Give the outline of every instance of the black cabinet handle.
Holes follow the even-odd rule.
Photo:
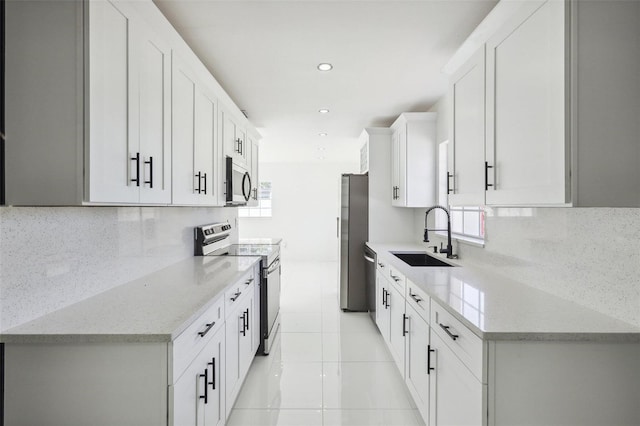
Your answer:
[[[458,338],[459,338],[459,335],[454,334],[449,330],[450,326],[446,326],[441,323],[439,323],[440,327],[446,332],[448,336],[452,338],[454,341]]]
[[[251,284],[254,280],[254,278],[252,278],[248,279],[245,283],[245,285],[247,285]]]
[[[406,326],[406,322],[409,317],[404,314],[403,315],[403,334],[402,332],[403,338],[408,332]]]
[[[386,303],[385,307],[387,310],[390,306],[390,302],[389,301],[390,297],[390,293],[389,292],[385,290],[386,292],[387,297],[386,298]]]
[[[245,311],[246,317],[246,330],[248,331],[250,328],[249,323],[250,325],[250,320],[249,311],[248,307]]]
[[[246,310],[242,315],[241,317],[243,322],[242,327],[242,328],[241,332],[243,336],[246,336],[246,321],[247,319],[245,315],[246,315]]]
[[[423,300],[420,298],[416,297],[416,294],[412,294],[410,291],[410,297],[414,299],[417,302],[415,303],[419,303]]]
[[[430,372],[434,370],[436,369],[432,367],[431,366],[431,353],[436,351],[433,348],[432,350],[430,345],[428,345],[427,348],[427,374],[430,375]]]
[[[383,288],[382,291],[382,307],[383,305],[386,309],[386,289]]]
[[[135,182],[138,187],[140,186],[140,153],[138,152],[135,157],[130,157],[131,161],[135,161],[136,163],[136,177],[131,179],[131,182]]]
[[[485,190],[487,190],[490,188],[488,187],[493,187],[494,185],[488,183],[488,170],[491,168],[493,168],[493,166],[489,166],[488,162],[485,161]]]
[[[145,184],[149,184],[150,186],[148,187],[153,188],[153,158],[151,155],[149,158],[149,161],[144,161],[145,166],[147,163],[149,166],[149,175],[150,177],[148,181],[146,179],[144,182]]]
[[[390,274],[390,276],[395,282],[399,282],[400,279],[397,276]]]
[[[447,190],[447,194],[453,192],[453,188],[450,185],[450,179],[453,178],[453,174],[447,172],[447,187],[446,185]]]
[[[237,292],[233,294],[235,295],[229,299],[232,301],[236,301],[241,294],[241,292]]]
[[[212,390],[215,390],[216,388],[215,381],[216,381],[215,358],[216,357],[213,357],[211,362],[206,365],[212,365],[212,381],[207,384],[212,384]]]
[[[207,404],[208,402],[208,367],[204,369],[204,374],[200,374],[199,376],[200,378],[204,378],[204,395],[200,395],[199,397],[200,399],[204,399],[204,403]]]
[[[204,337],[211,329],[215,324],[215,322],[211,322],[211,323],[206,324],[206,327],[204,331],[198,332],[198,334],[200,337]]]
[[[204,181],[204,189],[203,191],[206,196],[207,192],[207,173],[204,173],[202,177],[202,178]]]
[[[381,266],[379,267],[384,268],[384,264],[379,262],[378,261],[378,266]]]
[[[199,194],[201,193],[201,172],[199,172],[194,176],[197,178],[198,182],[198,187],[193,191],[196,192]]]

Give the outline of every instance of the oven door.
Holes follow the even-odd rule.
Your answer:
[[[273,339],[272,333],[277,332],[274,328],[274,324],[279,313],[281,284],[280,283],[281,273],[280,258],[278,257],[270,264],[266,272],[267,289],[267,327],[266,334],[268,339]]]
[[[248,170],[238,163],[235,163],[231,157],[226,157],[226,193],[226,205],[245,205],[250,198],[252,185],[251,178]]]

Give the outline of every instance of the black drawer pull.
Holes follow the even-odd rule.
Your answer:
[[[242,318],[242,330],[240,331],[244,337],[245,335],[246,337],[246,319],[247,321],[246,315],[246,311],[245,311],[240,318]]]
[[[446,326],[441,323],[439,323],[440,327],[446,332],[449,337],[451,337],[454,341],[460,336],[455,334],[454,334],[449,330],[450,326]]]
[[[200,337],[204,337],[211,329],[215,324],[215,322],[211,322],[211,323],[206,324],[206,328],[204,331],[198,332],[198,334]]]
[[[493,168],[493,166],[490,166],[485,160],[485,190],[487,190],[490,188],[488,187],[493,187],[494,185],[488,183],[488,172],[490,168]]]
[[[131,161],[135,161],[136,163],[136,177],[131,179],[131,182],[135,182],[138,187],[140,186],[140,153],[138,152],[135,157],[130,157]]]
[[[204,374],[200,374],[199,376],[200,378],[204,378],[204,395],[200,395],[199,397],[200,399],[204,399],[204,403],[207,404],[208,402],[208,367],[204,369]]]
[[[403,338],[408,332],[406,326],[406,320],[410,318],[404,314],[403,315],[403,334],[402,332]]]
[[[248,279],[245,283],[245,285],[247,285],[251,284],[254,280],[254,278],[252,278]]]
[[[145,184],[149,184],[151,189],[153,188],[153,158],[151,155],[149,158],[149,161],[144,161],[144,164],[147,165],[148,163],[149,167],[149,180],[145,180],[144,182]]]
[[[382,291],[382,307],[383,305],[386,309],[386,289],[383,288]]]
[[[212,365],[212,381],[207,384],[212,384],[212,390],[215,390],[216,388],[216,383],[215,385],[216,378],[215,361],[215,357],[213,357],[211,362],[206,365]]]
[[[427,350],[427,374],[430,375],[430,372],[434,370],[436,369],[432,367],[431,366],[431,353],[436,351],[433,348],[432,350],[430,345],[428,345]]]
[[[249,317],[249,311],[248,307],[245,311],[246,319],[246,329],[248,332],[249,328],[249,322],[250,324]]]
[[[415,294],[411,294],[410,292],[410,297],[414,299],[417,302],[415,303],[419,303],[424,300],[415,296],[418,296]]]
[[[241,294],[241,292],[236,292],[233,297],[230,298],[231,301],[236,301]]]

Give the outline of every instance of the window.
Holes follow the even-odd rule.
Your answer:
[[[259,182],[258,191],[258,205],[254,207],[240,207],[238,210],[239,217],[272,217],[272,182]]]
[[[447,195],[448,147],[448,140],[439,144],[439,151],[438,160],[439,164],[438,171],[438,204],[449,207],[451,219],[451,230],[453,235],[461,239],[480,243],[484,243],[484,211],[482,207],[478,206],[452,207],[448,206]],[[446,215],[443,211],[437,209],[435,225],[437,229],[442,229],[446,230],[447,226]],[[446,235],[446,232],[440,231],[436,233],[442,235]]]

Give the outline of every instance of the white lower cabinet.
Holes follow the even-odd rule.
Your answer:
[[[468,369],[456,355],[435,332],[432,332],[430,350],[432,350],[430,358],[431,363],[430,367],[434,369],[429,376],[430,381],[429,392],[429,404],[430,408],[429,419],[429,425],[447,425],[454,426],[483,425],[483,402],[483,385]]]
[[[429,418],[430,391],[431,359],[432,351],[429,338],[429,324],[418,313],[413,307],[407,304],[407,321],[408,332],[406,338],[406,362],[405,375],[406,383],[420,413],[425,420]]]
[[[173,388],[173,425],[218,426],[225,424],[225,397],[224,386],[225,380],[224,376],[225,370],[225,329],[221,328],[183,374]]]
[[[171,342],[118,342],[4,343],[4,411],[0,417],[0,422],[8,426],[48,425],[53,426],[159,426],[221,426],[225,424],[257,349],[259,306],[255,299],[260,266],[256,265],[220,297]]]
[[[376,322],[424,422],[430,426],[595,425],[640,425],[640,406],[637,402],[637,385],[640,381],[640,344],[589,340],[584,341],[558,340],[545,341],[525,340],[483,340],[459,319],[434,300],[396,269],[380,262],[376,273]]]
[[[257,350],[253,333],[257,331],[253,322],[254,318],[254,284],[252,281],[248,286],[242,283],[226,295],[230,308],[226,316],[225,326],[226,330],[226,355],[227,359],[226,372],[226,398],[228,402],[226,409],[226,419],[230,415],[233,405],[239,392],[252,360]]]

